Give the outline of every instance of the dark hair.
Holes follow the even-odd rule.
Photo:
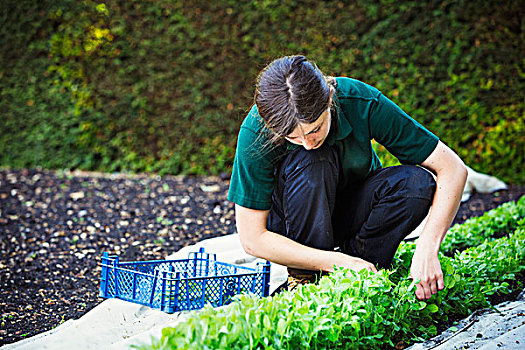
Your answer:
[[[317,120],[322,113],[327,109],[330,99],[330,84],[336,81],[324,76],[314,63],[309,61],[304,56],[298,55],[296,56],[286,56],[275,60],[265,67],[258,77],[255,95],[255,101],[259,114],[265,122],[265,126],[273,133],[272,143],[282,142],[283,138],[293,132],[299,123],[311,123]]]

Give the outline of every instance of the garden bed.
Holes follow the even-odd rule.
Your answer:
[[[404,348],[406,344],[422,341],[436,335],[439,327],[451,320],[451,316],[465,316],[477,309],[491,307],[490,296],[509,294],[513,288],[521,290],[523,285],[516,282],[525,270],[525,248],[522,243],[525,239],[525,196],[517,203],[507,203],[480,218],[473,218],[452,228],[442,244],[442,250],[451,253],[452,258],[439,253],[446,287],[427,301],[418,301],[414,295],[416,282],[409,278],[409,269],[415,248],[415,242],[404,242],[397,253],[391,270],[381,270],[376,273],[364,270],[358,273],[345,269],[339,269],[323,278],[316,284],[301,285],[295,292],[283,292],[271,298],[259,298],[253,295],[242,295],[233,304],[221,309],[207,307],[203,311],[191,314],[174,328],[164,328],[161,339],[153,341],[153,346],[144,345],[144,349],[159,348],[198,349],[204,348],[217,349],[367,349]],[[454,240],[457,234],[463,234],[462,251],[458,249]],[[502,231],[508,232],[500,238],[491,236]]]
[[[0,231],[2,235],[0,261],[0,304],[2,323],[0,330],[0,344],[11,343],[53,328],[65,320],[80,317],[99,303],[98,292],[100,271],[97,266],[98,258],[103,251],[120,255],[123,260],[146,260],[161,259],[182,247],[204,239],[235,232],[233,205],[226,200],[227,178],[131,176],[88,173],[70,173],[33,170],[5,170],[0,170]],[[462,204],[454,222],[459,223],[508,201],[516,200],[525,193],[525,186],[511,186],[508,190],[489,195],[474,194],[468,202]]]

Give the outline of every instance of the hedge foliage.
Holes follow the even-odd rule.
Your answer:
[[[524,98],[524,37],[521,1],[486,1],[446,0],[438,2],[373,0],[348,1],[280,0],[239,1],[115,0],[100,1],[82,0],[6,0],[0,6],[0,164],[15,167],[75,168],[108,171],[211,174],[231,170],[238,128],[253,99],[254,82],[258,72],[271,60],[282,55],[302,53],[313,59],[326,74],[354,77],[377,87],[454,149],[472,167],[516,183],[525,183],[525,173],[521,170],[525,155]],[[386,165],[394,161],[379,148]]]

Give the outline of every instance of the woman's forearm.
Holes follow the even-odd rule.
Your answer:
[[[330,272],[334,270],[334,265],[340,267],[346,267],[358,271],[364,268],[372,271],[376,271],[375,267],[371,264],[359,258],[350,256],[339,252],[322,250],[305,246],[279,234],[266,230],[266,223],[268,215],[268,211],[253,210],[236,205],[236,217],[237,227],[242,246],[248,254],[274,262],[283,265],[294,268],[318,271],[325,271]]]
[[[444,163],[445,167],[437,167],[436,172],[436,189],[428,219],[424,227],[417,245],[425,245],[433,250],[437,254],[440,245],[458,210],[460,203],[467,176],[467,171],[462,161],[455,155],[448,155],[451,159]]]
[[[431,298],[431,296],[444,288],[444,279],[438,256],[440,245],[458,209],[467,175],[467,170],[460,158],[440,141],[437,147],[422,165],[437,174],[436,189],[428,219],[417,242],[411,265],[410,272],[411,277],[419,282],[416,286],[416,295],[418,299],[423,300]]]
[[[243,245],[247,253],[254,256],[266,259],[279,264],[294,268],[313,270],[332,271],[337,259],[336,252],[320,250],[303,245],[276,233],[269,231],[264,231],[263,233],[246,241]]]

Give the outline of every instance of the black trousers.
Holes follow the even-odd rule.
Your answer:
[[[275,189],[272,196],[272,203],[268,220],[268,229],[308,246],[324,250],[340,249],[344,253],[359,257],[376,265],[385,268],[389,266],[401,241],[420,224],[429,211],[436,185],[432,175],[420,167],[407,165],[377,169],[370,174],[365,180],[349,188],[342,189],[337,187],[340,174],[340,162],[334,149],[326,144],[318,149],[307,151],[301,147],[288,154],[277,169]]]

